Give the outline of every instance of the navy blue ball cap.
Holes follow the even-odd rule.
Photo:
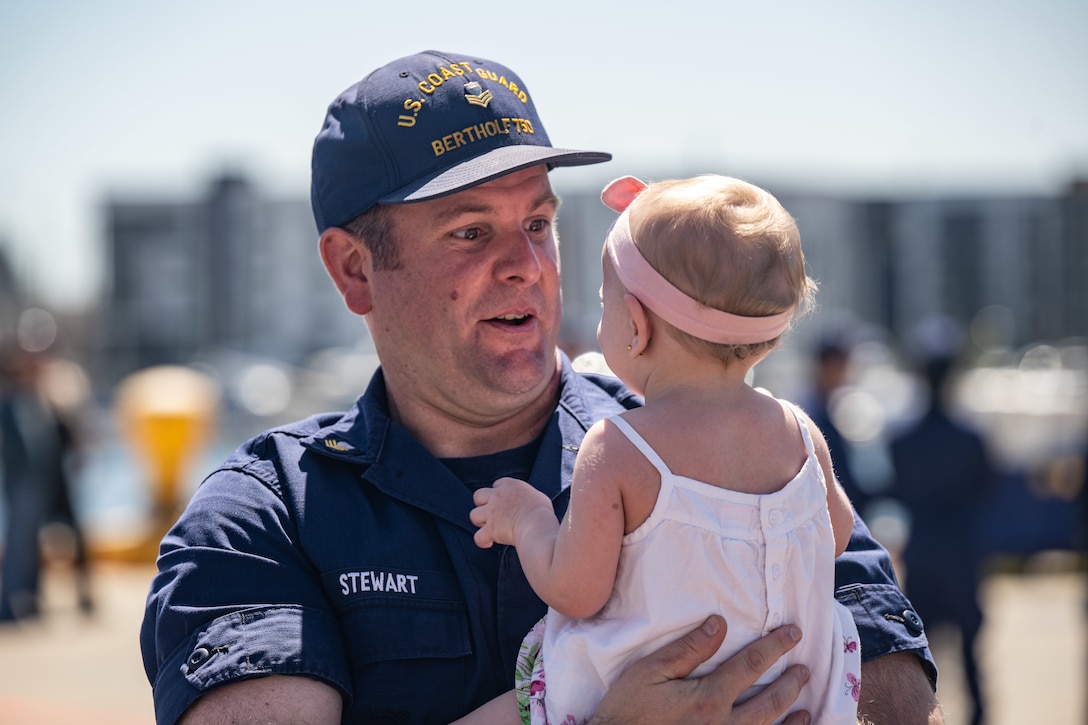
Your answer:
[[[479,57],[433,51],[426,51],[388,63],[342,93],[329,107],[324,125],[313,147],[311,201],[319,233],[331,227],[342,226],[376,204],[409,203],[448,195],[518,170],[543,163],[551,167],[593,164],[610,160],[609,153],[553,148],[524,82],[506,66]]]

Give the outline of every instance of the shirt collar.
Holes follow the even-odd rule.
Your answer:
[[[302,442],[305,447],[320,455],[365,467],[364,478],[390,495],[441,516],[467,528],[472,528],[466,515],[472,506],[471,493],[444,466],[404,429],[391,420],[383,374],[380,368],[352,409]],[[601,378],[585,377],[574,371],[568,358],[561,355],[560,400],[542,435],[541,446],[529,478],[531,484],[554,499],[569,487],[578,450],[586,432],[596,420],[621,411],[632,404],[623,401],[633,397],[618,383]]]
[[[380,458],[392,421],[389,414],[388,398],[382,370],[378,368],[371,380],[365,393],[358,398],[354,406],[340,417],[302,441],[307,448],[323,455],[364,465],[372,464]],[[568,357],[561,353],[560,398],[558,408],[563,445],[572,445],[576,448],[585,432],[599,416],[592,411],[586,396],[586,386],[597,388],[574,370]]]

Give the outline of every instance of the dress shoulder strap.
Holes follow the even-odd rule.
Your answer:
[[[776,399],[789,410],[793,413],[801,433],[807,454],[812,457],[815,453],[814,444],[812,440],[810,430],[801,412],[800,408],[791,402],[780,399]]]
[[[654,466],[663,478],[667,475],[672,476],[671,471],[657,453],[633,427],[625,420],[620,415],[608,417],[608,421],[616,426]]]

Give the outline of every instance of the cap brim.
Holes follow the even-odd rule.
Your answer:
[[[522,169],[541,164],[547,164],[552,167],[588,165],[609,161],[613,156],[609,153],[555,148],[548,146],[515,145],[498,148],[440,172],[436,175],[414,182],[399,189],[379,199],[379,203],[389,204],[408,203],[446,196]]]

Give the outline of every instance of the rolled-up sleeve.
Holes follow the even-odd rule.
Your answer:
[[[270,674],[303,675],[324,681],[351,697],[347,661],[335,616],[323,594],[319,573],[313,570],[297,540],[297,513],[283,500],[282,493],[259,468],[224,469],[215,473],[203,483],[176,524],[163,540],[157,564],[159,570],[151,585],[140,636],[145,670],[153,687],[156,721],[161,725],[172,725],[196,699],[214,686]]]
[[[855,516],[855,524],[847,551],[836,560],[836,598],[851,611],[861,638],[863,662],[897,652],[912,652],[918,656],[932,684],[936,687],[937,670],[928,643],[923,624],[897,583],[889,552],[874,539],[860,516]]]

